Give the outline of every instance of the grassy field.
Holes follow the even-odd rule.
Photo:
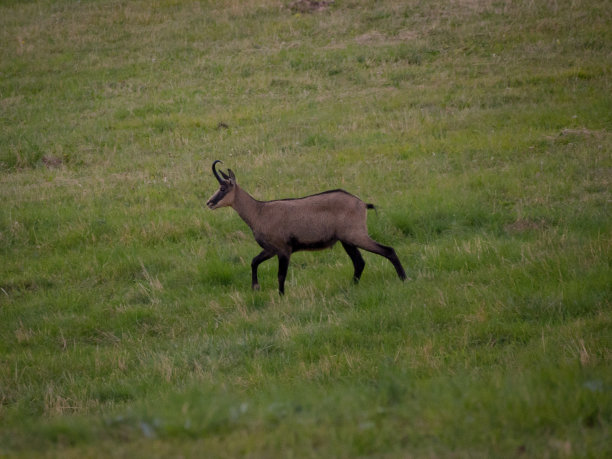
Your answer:
[[[338,0],[315,12],[283,0],[2,1],[0,14],[0,456],[33,457],[612,457],[612,1],[544,0],[370,1]],[[285,297],[278,296],[275,259],[260,265],[261,292],[250,291],[250,260],[260,251],[249,230],[232,209],[207,210],[204,202],[218,188],[209,167],[215,158],[234,170],[241,186],[258,199],[296,197],[341,187],[378,206],[367,220],[372,237],[395,248],[411,279],[402,284],[389,261],[368,253],[361,284],[352,286],[352,262],[341,248],[292,256]]]

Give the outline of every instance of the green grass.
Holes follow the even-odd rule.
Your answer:
[[[294,13],[285,1],[54,1],[0,2],[0,455],[23,457],[202,457],[363,457],[606,457],[612,455],[612,268],[611,180],[612,176],[612,3],[608,1],[479,1],[447,2],[339,1],[316,13]],[[241,186],[259,199],[295,197],[341,187],[378,206],[367,221],[373,238],[396,249],[411,279],[401,284],[389,262],[368,253],[361,284],[352,286],[352,264],[342,249],[293,255],[283,299],[277,293],[276,260],[260,265],[261,292],[250,291],[250,261],[259,251],[248,228],[230,208],[211,212],[203,204],[217,188],[209,167],[215,158],[234,170]]]

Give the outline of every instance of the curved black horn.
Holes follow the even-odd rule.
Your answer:
[[[221,185],[223,182],[223,180],[219,176],[216,170],[215,166],[217,163],[221,163],[223,162],[219,160],[215,160],[212,165],[212,170],[215,177]]]

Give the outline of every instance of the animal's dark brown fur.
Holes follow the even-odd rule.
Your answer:
[[[340,241],[354,264],[354,281],[358,282],[365,264],[358,248],[386,257],[394,266],[400,279],[406,279],[406,274],[393,248],[382,245],[370,238],[367,231],[366,218],[367,209],[375,208],[372,204],[367,204],[355,196],[343,190],[332,190],[301,198],[266,201],[258,201],[239,187],[231,170],[228,175],[221,172],[223,178],[219,177],[215,168],[216,160],[213,164],[213,172],[220,184],[220,188],[207,202],[208,207],[212,209],[227,206],[232,206],[251,229],[257,242],[264,250],[252,260],[252,289],[259,289],[257,270],[260,263],[276,255],[279,260],[279,269],[278,276],[280,293],[284,294],[284,283],[291,254],[301,250],[318,250],[330,247]]]

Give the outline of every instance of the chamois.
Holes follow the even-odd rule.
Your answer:
[[[238,185],[233,171],[229,169],[227,174],[220,170],[221,178],[215,167],[221,160],[215,160],[212,165],[212,172],[221,186],[206,203],[211,210],[230,205],[251,229],[256,241],[263,249],[252,261],[252,289],[259,290],[257,271],[259,264],[277,255],[279,264],[278,272],[279,294],[284,295],[284,285],[291,254],[301,250],[318,250],[328,248],[340,241],[354,264],[354,282],[358,283],[365,264],[358,248],[386,257],[393,265],[400,279],[405,281],[406,275],[402,265],[393,248],[382,245],[370,238],[367,231],[366,218],[367,209],[375,208],[372,204],[367,204],[352,194],[340,189],[332,190],[301,198],[266,201],[259,201],[253,198]]]

